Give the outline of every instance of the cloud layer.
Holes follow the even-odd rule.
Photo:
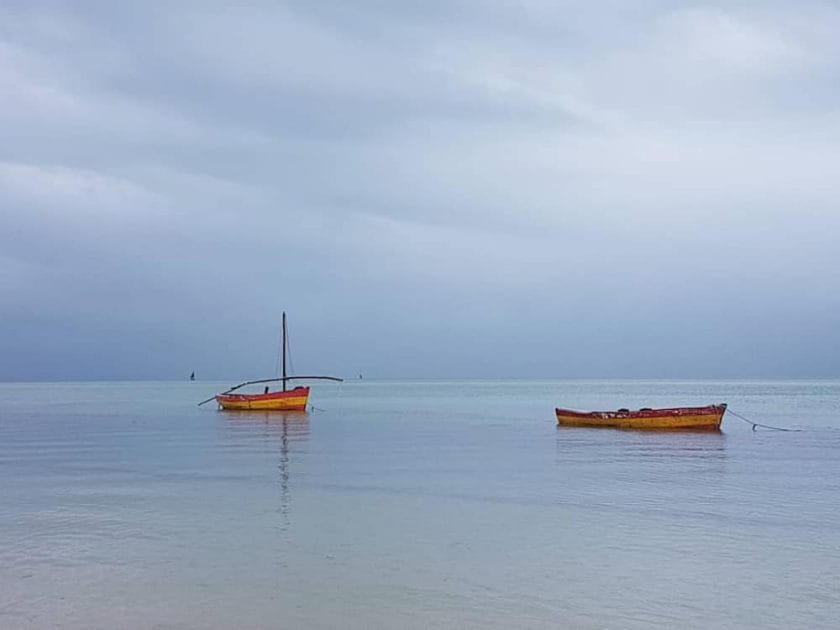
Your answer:
[[[193,370],[208,378],[260,376],[275,371],[280,311],[290,312],[297,369],[387,377],[416,376],[837,376],[840,371],[840,249],[840,160],[840,12],[830,3],[735,2],[717,7],[669,2],[389,2],[177,5],[5,3],[0,19],[0,379],[179,378]]]

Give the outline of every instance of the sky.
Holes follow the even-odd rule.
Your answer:
[[[0,380],[186,379],[248,379],[276,374],[282,311],[287,311],[295,372],[378,378],[799,378],[840,376],[840,9],[836,2],[607,0],[253,2],[50,2],[3,0],[0,4]]]

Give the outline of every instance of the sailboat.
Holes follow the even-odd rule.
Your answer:
[[[201,405],[215,399],[221,409],[230,410],[268,410],[305,411],[311,389],[307,386],[297,386],[291,389],[287,386],[289,381],[298,380],[327,380],[340,382],[344,379],[328,376],[287,376],[287,360],[288,336],[286,313],[282,313],[282,377],[276,378],[247,381],[239,384],[198,404]],[[280,382],[282,388],[278,391],[269,391],[269,386],[265,387],[263,393],[253,394],[232,393],[244,386]]]

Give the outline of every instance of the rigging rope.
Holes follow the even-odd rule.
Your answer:
[[[799,432],[803,429],[798,429],[777,427],[760,423],[755,422],[745,417],[730,409],[726,409],[730,414],[752,425],[752,430],[755,431],[756,427],[760,427],[772,430],[780,431],[793,432]]]
[[[284,342],[282,334],[278,346],[278,351],[276,360],[275,373],[280,377],[280,368]],[[292,361],[289,337],[287,333],[285,343],[288,361],[290,370],[289,374],[295,374],[294,366]]]
[[[278,345],[278,350],[276,360],[275,374],[279,377],[280,375],[280,368],[282,352],[283,340],[281,333],[280,343]]]
[[[295,374],[294,364],[293,364],[290,345],[289,335],[287,333],[286,338],[286,346],[288,361],[289,362],[290,374]]]

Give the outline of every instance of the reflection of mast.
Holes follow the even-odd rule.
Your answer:
[[[226,425],[235,448],[259,457],[256,461],[262,461],[262,465],[279,469],[279,496],[271,487],[276,483],[274,473],[270,473],[270,483],[269,490],[277,502],[274,511],[281,516],[275,519],[274,525],[276,533],[285,540],[290,529],[293,510],[293,465],[292,461],[296,454],[305,453],[305,444],[308,438],[310,429],[308,416],[302,413],[266,411],[262,412],[232,413],[226,419]]]
[[[281,490],[279,511],[282,517],[282,530],[287,531],[290,525],[289,517],[290,513],[289,472],[288,426],[288,419],[284,416],[282,420],[281,445],[280,454],[280,482]],[[285,331],[285,313],[284,315],[284,333]],[[285,361],[284,363],[284,377],[285,375]]]
[[[304,414],[285,413],[281,414],[266,414],[266,426],[274,430],[275,437],[279,437],[279,452],[278,463],[280,487],[279,503],[277,511],[280,515],[278,526],[280,532],[286,534],[291,526],[292,504],[292,457],[295,453],[295,449],[300,450],[300,445],[307,439],[309,432],[308,417]]]

